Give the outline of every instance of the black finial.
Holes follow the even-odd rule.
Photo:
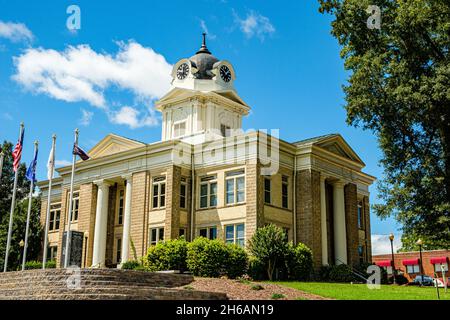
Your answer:
[[[208,35],[204,32],[203,31],[202,36],[203,36],[202,45],[198,52],[197,53],[197,54],[202,53],[212,54],[211,53],[207,48],[206,43],[206,35]]]

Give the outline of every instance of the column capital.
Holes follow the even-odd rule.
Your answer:
[[[342,180],[337,180],[333,182],[332,181],[332,185],[335,187],[339,187],[343,188],[346,184],[346,182]]]
[[[125,180],[131,180],[132,178],[132,173],[129,173],[121,175],[121,178]]]
[[[94,184],[98,186],[99,188],[102,187],[108,187],[112,185],[112,183],[104,179],[100,179],[98,180],[94,180],[93,183]]]
[[[322,173],[320,173],[320,181],[323,182],[328,178],[327,176]]]

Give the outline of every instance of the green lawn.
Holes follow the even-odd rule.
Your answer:
[[[352,284],[330,283],[308,282],[272,282],[277,284],[293,288],[325,297],[341,300],[437,300],[436,288],[432,287],[397,286],[389,285],[381,285],[381,289],[370,289],[364,284]],[[439,288],[441,300],[450,300],[450,287],[447,293],[445,293],[443,288]]]

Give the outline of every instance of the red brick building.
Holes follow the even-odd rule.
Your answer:
[[[422,262],[423,274],[434,277],[436,273],[439,278],[442,278],[441,268],[441,264],[443,264],[447,279],[450,275],[448,269],[450,257],[450,250],[434,250],[430,251],[422,251],[422,256],[423,264]],[[420,254],[417,250],[413,252],[403,252],[394,254],[394,265],[398,273],[403,274],[411,282],[417,275],[421,274]],[[373,263],[381,267],[385,268],[390,276],[392,273],[392,254],[384,254],[382,255],[374,255],[372,258]]]

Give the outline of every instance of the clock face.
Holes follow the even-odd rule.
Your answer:
[[[232,78],[230,69],[225,65],[224,65],[220,67],[220,75],[223,81],[227,83],[231,81],[231,77]]]
[[[189,67],[187,63],[184,63],[180,65],[177,70],[177,78],[180,80],[184,80],[188,75],[189,71]]]

